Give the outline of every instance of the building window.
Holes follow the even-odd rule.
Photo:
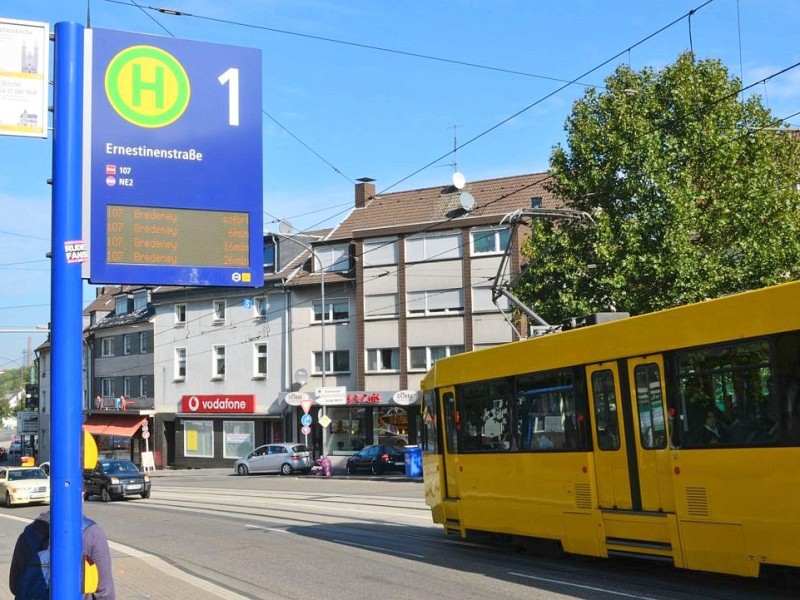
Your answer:
[[[328,302],[326,299],[325,308],[325,314],[324,316],[325,322],[338,321],[345,321],[349,319],[349,303],[347,299],[339,299]],[[313,302],[314,322],[321,322],[323,318],[322,304],[319,302]]]
[[[174,357],[174,376],[175,380],[182,381],[185,379],[187,370],[187,349],[184,347],[178,347],[174,349],[175,354]]]
[[[213,321],[215,324],[224,323],[226,316],[226,300],[213,300]]]
[[[146,376],[141,376],[139,379],[139,397],[145,398],[149,396],[148,380]]]
[[[203,421],[184,421],[184,457],[208,457],[210,458],[214,456],[214,442],[213,421],[207,420]]]
[[[416,262],[428,260],[436,260],[461,258],[461,238],[458,232],[444,234],[417,236],[406,238],[406,262]]]
[[[213,364],[212,367],[212,378],[216,379],[220,379],[224,378],[225,372],[225,346],[213,346],[212,353]]]
[[[254,377],[259,378],[265,378],[267,375],[268,364],[267,343],[257,343],[253,345],[254,351]]]
[[[141,290],[134,293],[133,298],[133,310],[138,311],[143,310],[147,308],[148,302],[149,290]]]
[[[413,292],[409,292],[407,295],[408,304],[407,308],[410,315],[433,315],[445,313],[454,313],[463,312],[463,301],[461,289],[429,290]]]
[[[275,259],[276,247],[274,241],[264,242],[263,251],[263,267],[265,272],[274,273],[276,269],[275,267],[276,263]]]
[[[319,265],[319,270],[327,272],[349,271],[349,245],[338,245],[336,246],[316,247],[315,252]]]
[[[129,355],[131,352],[131,342],[130,335],[128,334],[124,334],[123,337],[123,351],[124,355]]]
[[[380,265],[394,265],[398,263],[397,252],[397,241],[394,237],[393,238],[380,239],[365,241],[363,245],[363,265],[366,267]]]
[[[101,357],[110,357],[114,356],[114,338],[111,337],[101,338]]]
[[[381,349],[367,349],[367,370],[371,372],[384,371],[398,371],[400,367],[399,362],[399,349],[395,348],[385,348]]]
[[[395,317],[399,316],[398,294],[383,294],[369,295],[364,297],[364,314],[365,318]]]
[[[143,354],[147,353],[148,349],[147,337],[148,337],[146,332],[141,332],[137,335],[139,335],[139,353]]]
[[[223,449],[223,458],[234,459],[241,457],[246,456],[255,449],[255,425],[253,421],[223,421],[223,434],[224,438]]]
[[[131,382],[130,377],[127,376],[123,378],[123,395],[127,397],[131,397]]]
[[[266,320],[269,307],[269,302],[267,297],[256,297],[254,303],[255,319],[262,320]]]
[[[115,397],[115,393],[114,378],[101,378],[101,395],[104,397]]]
[[[127,295],[115,297],[115,314],[119,316],[119,315],[123,315],[128,314],[129,299]]]
[[[175,304],[175,325],[181,326],[186,324],[186,304]]]
[[[510,237],[510,228],[504,228],[500,229],[495,228],[491,229],[475,230],[471,232],[472,255],[485,254],[494,254],[504,252],[508,244]]]
[[[326,358],[325,373],[346,373],[350,371],[349,355],[349,351],[345,350],[340,350],[336,351],[325,351]],[[314,352],[314,372],[318,374],[322,372],[322,352]]]
[[[504,296],[500,296],[497,301],[497,306],[492,299],[492,287],[474,287],[472,290],[473,312],[498,312],[498,307],[504,310],[508,310],[510,306],[508,298]]]
[[[464,345],[451,345],[449,346],[441,346],[413,347],[409,349],[409,369],[414,370],[429,370],[437,360],[464,352]]]

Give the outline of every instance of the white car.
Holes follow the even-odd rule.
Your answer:
[[[48,503],[50,499],[50,482],[48,476],[38,467],[5,467],[0,469],[0,500],[6,508],[16,504],[41,503]]]

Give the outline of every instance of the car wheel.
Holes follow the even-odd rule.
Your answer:
[[[12,505],[11,500],[10,493],[6,492],[5,496],[5,500],[4,504],[6,508],[11,508]]]
[[[352,464],[348,463],[346,466],[347,473],[351,475],[355,474],[356,470],[355,466]]]
[[[85,490],[83,493],[83,497],[84,501],[88,501],[91,495],[91,493],[90,492]]]
[[[150,496],[151,492],[149,489],[141,494],[141,498],[144,499],[148,499]]]
[[[109,491],[105,486],[101,490],[101,499],[102,501],[107,503],[111,501],[112,497]]]
[[[373,475],[379,475],[383,472],[383,468],[381,464],[377,462],[373,462],[371,465],[371,471]]]
[[[245,476],[249,474],[249,470],[247,466],[243,464],[242,464],[238,466],[237,471],[240,476]]]
[[[284,475],[291,475],[294,471],[293,467],[289,464],[288,463],[284,463],[281,467],[281,474]]]

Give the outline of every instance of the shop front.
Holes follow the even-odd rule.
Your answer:
[[[99,458],[119,458],[128,459],[141,466],[150,464],[149,443],[148,444],[150,417],[146,414],[91,414],[87,418],[82,428],[92,434],[97,445]]]
[[[182,395],[173,425],[166,430],[170,438],[165,442],[172,445],[174,451],[169,453],[173,468],[212,468],[232,466],[236,459],[248,454],[259,445],[284,441],[285,426],[283,412],[285,404],[275,400],[265,412],[257,412],[256,397],[252,395]]]
[[[316,455],[325,454],[331,457],[335,467],[342,466],[348,457],[367,445],[378,444],[389,444],[398,446],[415,445],[419,443],[422,430],[418,394],[411,391],[349,391],[344,388],[323,388],[307,395],[310,404],[309,413],[313,418],[314,450]],[[296,406],[296,426],[301,429],[300,419],[304,413],[299,399],[305,394],[292,393],[288,395],[287,402]]]

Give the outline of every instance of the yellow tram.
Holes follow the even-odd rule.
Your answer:
[[[757,577],[762,564],[800,567],[800,281],[645,315],[577,328],[439,360],[423,380],[423,466],[426,499],[435,522],[464,537],[475,532],[557,540],[566,552],[601,557],[617,554],[670,560],[677,567]]]

